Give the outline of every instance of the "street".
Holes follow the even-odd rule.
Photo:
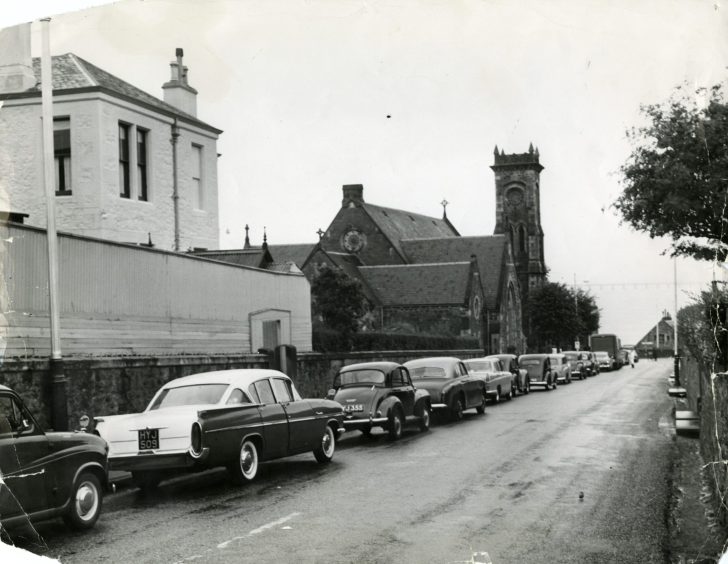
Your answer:
[[[376,432],[368,439],[353,431],[342,436],[331,465],[318,465],[311,454],[264,463],[255,482],[240,489],[230,484],[224,471],[217,470],[164,482],[157,493],[145,497],[130,485],[106,497],[104,509],[96,528],[86,533],[74,533],[57,520],[37,526],[44,544],[21,538],[14,540],[18,546],[65,562],[159,562],[432,563],[487,562],[486,551],[493,563],[661,563],[667,561],[666,509],[673,447],[669,418],[671,404],[665,391],[670,362],[643,360],[635,366],[558,387],[557,391],[539,391],[488,407],[484,416],[469,410],[461,423],[436,422],[427,434],[410,429],[400,441],[392,443]]]

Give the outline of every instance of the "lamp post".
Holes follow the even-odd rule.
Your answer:
[[[58,246],[55,221],[55,171],[53,138],[52,73],[49,32],[50,18],[45,18],[41,20],[42,32],[41,81],[41,98],[44,180],[47,214],[47,235],[49,278],[49,307],[51,346],[50,368],[51,388],[51,420],[54,430],[63,431],[68,429],[66,386],[60,342],[60,330],[58,296]]]
[[[674,323],[674,367],[675,383],[676,387],[680,387],[680,360],[678,348],[678,316],[677,283],[677,260],[674,256],[674,308],[675,312]]]

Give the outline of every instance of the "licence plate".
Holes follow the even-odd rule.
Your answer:
[[[363,405],[361,404],[351,404],[344,406],[344,411],[347,412],[359,412],[363,411]]]
[[[138,438],[139,450],[155,450],[159,449],[159,429],[144,429],[142,430],[138,430]]]

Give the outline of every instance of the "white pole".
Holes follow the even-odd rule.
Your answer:
[[[42,30],[41,84],[42,96],[42,115],[44,182],[47,210],[47,233],[49,273],[50,321],[51,343],[51,359],[61,359],[61,352],[59,328],[58,293],[58,250],[55,220],[55,173],[53,133],[52,79],[49,31],[50,18],[41,19]]]

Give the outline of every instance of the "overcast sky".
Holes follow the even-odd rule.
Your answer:
[[[462,235],[491,235],[495,226],[493,149],[496,144],[507,152],[526,152],[531,141],[540,149],[542,220],[550,279],[590,289],[602,310],[602,331],[619,333],[624,343],[634,343],[647,332],[663,309],[673,311],[673,261],[659,253],[668,245],[623,226],[610,207],[621,191],[618,169],[631,151],[624,131],[640,122],[639,105],[665,100],[679,83],[703,87],[725,81],[728,52],[726,5],[723,1],[683,0],[564,1],[464,0],[399,0],[395,2],[355,0],[127,0],[75,12],[93,1],[37,1],[2,10],[0,25],[9,25],[51,14],[52,53],[72,52],[160,98],[176,46],[184,48],[190,83],[198,90],[198,117],[225,131],[219,141],[220,247],[241,247],[247,222],[254,245],[260,243],[265,225],[270,243],[315,242],[340,207],[342,184],[363,183],[365,201],[440,217],[443,197],[449,201],[448,216]],[[680,305],[724,271],[713,264],[681,260],[677,262]],[[34,25],[33,51],[40,53],[39,27]]]

